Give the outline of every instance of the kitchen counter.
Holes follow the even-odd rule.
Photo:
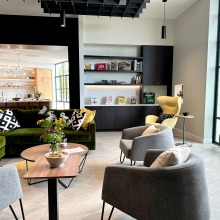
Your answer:
[[[8,108],[12,109],[16,108],[17,109],[23,109],[27,110],[36,109],[40,109],[44,106],[47,106],[49,109],[51,105],[51,100],[24,100],[18,101],[10,100],[8,101],[0,101],[0,109],[8,109]]]

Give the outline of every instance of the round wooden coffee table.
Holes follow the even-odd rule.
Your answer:
[[[22,152],[20,155],[24,160],[32,162],[36,162],[34,161],[40,156],[42,156],[49,152],[50,146],[49,144],[41,144],[43,145],[39,145],[28,148],[23,151]],[[67,147],[63,148],[59,148],[59,150],[63,150],[67,149],[78,148],[78,147],[83,149],[85,151],[80,152],[76,152],[76,154],[78,154],[82,156],[87,155],[88,151],[88,149],[85,145],[74,143],[67,143]]]
[[[41,144],[43,145],[39,145],[28,148],[21,152],[20,156],[26,161],[26,168],[28,171],[28,161],[33,162],[37,161],[36,160],[39,156],[43,156],[47,153],[49,152],[50,146],[49,144]],[[59,150],[65,150],[69,149],[69,150],[73,149],[73,153],[82,156],[84,156],[79,166],[79,173],[82,171],[84,164],[86,160],[87,154],[89,150],[85,145],[74,143],[69,143],[68,141],[67,146],[68,147],[63,148],[59,148]],[[72,179],[68,185],[68,186],[64,184],[61,180],[58,180],[60,184],[66,188],[68,188],[71,183],[73,179],[72,177]],[[45,180],[32,183],[31,184],[31,180],[29,180],[28,183],[30,185],[41,182],[45,181]]]

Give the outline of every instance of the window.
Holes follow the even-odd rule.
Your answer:
[[[220,4],[219,6],[218,23],[218,29],[217,46],[217,50],[216,67],[216,73],[215,98],[214,115],[213,132],[213,143],[220,145],[220,74],[219,76],[220,72]]]
[[[59,109],[69,109],[69,67],[68,62],[64,62],[55,65],[56,67],[55,73],[56,93],[56,108]]]

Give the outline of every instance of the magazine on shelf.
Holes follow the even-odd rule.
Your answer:
[[[112,96],[106,96],[105,99],[105,104],[112,104]]]
[[[125,104],[125,96],[119,96],[118,99],[118,104]]]
[[[98,99],[96,97],[92,97],[91,100],[91,104],[98,104]]]
[[[137,97],[136,96],[132,96],[130,100],[130,104],[137,104]]]

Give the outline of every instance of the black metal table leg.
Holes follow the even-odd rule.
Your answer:
[[[58,191],[57,187],[58,179],[54,178],[56,179],[48,179],[48,204],[49,216],[49,220],[59,220],[59,204]]]

